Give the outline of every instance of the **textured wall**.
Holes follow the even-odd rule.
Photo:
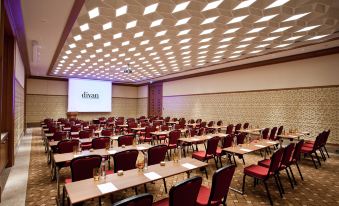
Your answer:
[[[34,123],[38,122],[47,117],[55,118],[66,117],[67,107],[67,96],[61,95],[62,96],[52,95],[41,95],[28,94],[26,97],[26,121],[29,123]],[[118,98],[114,97],[112,100],[112,113],[80,113],[78,117],[84,120],[88,120],[102,116],[116,116],[135,117],[137,114],[137,98]]]
[[[140,116],[147,116],[148,106],[148,98],[146,97],[144,98],[138,98],[137,103],[137,114],[138,118]]]
[[[221,119],[225,123],[243,123],[247,121],[254,125],[258,125],[268,127],[283,125],[287,128],[298,128],[306,131],[310,131],[313,135],[325,129],[331,128],[330,143],[339,143],[339,87],[329,87],[327,88],[317,88],[295,89],[267,91],[243,92],[212,94],[173,96],[168,96],[163,98],[164,116],[194,118],[194,119],[201,118],[205,120],[217,120]]]
[[[16,147],[17,144],[20,139],[24,133],[24,100],[25,102],[24,95],[24,89],[16,79],[15,82],[15,103],[14,130],[14,146]]]

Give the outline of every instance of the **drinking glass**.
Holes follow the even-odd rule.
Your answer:
[[[138,172],[142,172],[144,168],[145,164],[143,159],[138,159],[136,165],[138,169]]]
[[[99,181],[100,179],[100,168],[96,167],[94,168],[93,169],[93,178],[95,182]]]

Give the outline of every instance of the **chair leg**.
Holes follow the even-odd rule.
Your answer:
[[[282,193],[283,194],[285,194],[283,184],[282,186],[281,180],[278,172],[277,176],[278,182],[279,182]]]
[[[233,153],[233,158],[235,166],[237,166],[236,159],[235,160],[235,155]]]
[[[283,198],[283,194],[282,193],[281,188],[276,175],[274,175],[275,182],[279,192],[280,197]]]
[[[245,181],[246,175],[244,173],[243,179],[242,192],[243,195],[245,191]]]
[[[244,156],[241,157],[243,158],[241,158],[243,162],[244,166],[245,164]]]
[[[167,193],[167,187],[166,182],[164,177],[163,179],[164,186],[165,190],[166,195]]]
[[[318,169],[318,168],[312,154],[310,154],[311,158],[316,169]]]
[[[215,161],[216,169],[218,169],[218,163],[217,158],[213,157],[214,161]]]
[[[270,195],[266,181],[264,181],[264,183],[267,194],[268,197],[271,205],[273,205],[273,202]]]
[[[222,163],[222,159],[221,156],[219,156],[220,166],[223,167]]]
[[[101,197],[97,198],[99,199],[99,206],[102,206],[101,201]]]
[[[297,183],[292,170],[291,167],[292,166],[287,167],[289,168],[291,175],[295,186],[296,184],[297,186]]]
[[[144,184],[144,189],[146,194],[148,192],[146,184]]]
[[[297,162],[296,161],[296,166],[298,170],[300,176],[302,180],[303,181],[304,181],[301,171]]]
[[[319,166],[321,166],[321,163],[318,155],[316,151],[313,153],[315,153]]]
[[[292,189],[294,189],[294,185],[291,178],[289,173],[288,168],[285,168],[285,170],[287,174],[289,181],[291,185]]]
[[[322,149],[323,148],[319,148],[319,150],[321,154],[323,161],[326,161],[326,157]]]
[[[208,168],[204,167],[206,178],[207,180],[208,178],[208,176],[207,169]]]
[[[328,153],[327,149],[324,145],[323,147],[328,157],[329,159],[330,157]]]
[[[61,202],[62,200],[62,206],[66,205],[65,204],[64,202],[65,198],[65,185],[63,188],[62,198]]]

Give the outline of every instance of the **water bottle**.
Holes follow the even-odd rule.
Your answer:
[[[235,135],[233,139],[234,146],[237,146],[237,137]]]
[[[104,179],[106,178],[106,173],[105,162],[105,158],[102,158],[101,167],[101,178]]]
[[[145,152],[144,157],[144,170],[147,170],[148,166],[148,152]]]

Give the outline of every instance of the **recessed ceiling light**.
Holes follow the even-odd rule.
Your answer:
[[[154,49],[154,47],[149,47],[145,49],[145,51],[149,51]]]
[[[205,38],[203,39],[202,39],[198,42],[202,43],[210,41],[212,38]]]
[[[271,4],[264,9],[267,9],[276,7],[281,6],[289,1],[290,0],[277,0]]]
[[[124,41],[126,42],[121,42],[123,43],[120,45],[125,46],[129,45],[130,42],[128,41]]]
[[[163,51],[168,50],[172,48],[172,46],[168,46],[166,47],[165,47],[161,50],[165,50]]]
[[[156,37],[162,36],[166,34],[167,32],[167,30],[162,30],[164,31],[157,32],[155,36]]]
[[[252,40],[256,38],[257,37],[248,37],[244,39],[240,42],[242,42],[251,41]]]
[[[108,22],[103,25],[103,30],[106,30],[112,28],[112,22]]]
[[[256,1],[257,0],[246,0],[244,1],[243,1],[239,4],[232,10],[235,10],[240,9],[248,7]]]
[[[100,53],[104,50],[101,49],[98,49],[97,48],[96,53]]]
[[[220,49],[225,48],[229,46],[230,45],[222,45],[216,48]]]
[[[144,45],[149,43],[149,40],[145,40],[141,42],[140,45]]]
[[[117,9],[116,10],[116,17],[123,15],[127,13],[127,9],[128,9],[127,5],[121,7]]]
[[[280,44],[280,45],[273,47],[276,48],[280,48],[285,47],[291,44]]]
[[[81,31],[85,31],[89,29],[89,27],[88,23],[86,23],[82,25],[81,24],[80,29]]]
[[[236,37],[228,37],[223,39],[219,42],[225,42],[230,41]]]
[[[218,1],[211,2],[206,5],[202,10],[203,11],[205,11],[216,8],[224,1],[222,0],[216,0]]]
[[[133,20],[135,21],[132,21],[126,24],[126,29],[129,29],[135,27],[137,23],[137,20]]]
[[[276,36],[272,37],[269,37],[261,41],[271,41],[276,39],[280,37],[281,36]]]
[[[283,21],[284,22],[290,21],[297,20],[309,14],[311,12],[306,12],[308,13],[305,13],[294,15],[288,18]]]
[[[190,41],[191,39],[192,38],[187,38],[185,39],[181,39],[183,40],[179,41],[179,44],[186,43]]]
[[[74,43],[70,44],[69,46],[71,49],[76,47],[76,44]]]
[[[177,36],[179,36],[188,34],[191,30],[192,29],[185,29],[187,30],[183,30],[178,33]]]
[[[113,39],[117,39],[122,37],[122,33],[120,32],[121,33],[117,33],[113,35]]]
[[[66,54],[71,54],[73,52],[70,50],[65,51]]]
[[[316,25],[314,26],[309,26],[304,28],[297,31],[295,32],[302,32],[309,31],[320,26],[321,25]]]
[[[181,47],[180,51],[181,50],[189,49],[191,46],[191,45],[188,45]]]
[[[249,16],[247,15],[242,16],[236,17],[229,21],[227,24],[230,24],[240,22]]]
[[[159,44],[163,44],[168,43],[170,39],[167,39],[160,41]]]
[[[263,48],[269,46],[271,44],[262,44],[255,47],[256,48]]]
[[[263,50],[255,50],[250,52],[248,52],[253,54],[261,52]]]
[[[267,27],[257,27],[259,28],[254,28],[251,30],[246,33],[254,33],[259,32],[266,28]]]
[[[217,18],[218,20],[219,16],[214,16],[216,17],[211,17],[204,20],[201,24],[201,25],[208,24],[214,22]]]
[[[81,35],[77,35],[73,37],[75,41],[78,41],[82,39]]]
[[[205,49],[209,47],[211,45],[204,45],[202,46],[201,46],[197,49]]]
[[[159,19],[154,21],[153,21],[150,26],[151,27],[155,27],[161,25],[161,24],[163,20],[164,19]]]
[[[104,45],[104,47],[110,46],[111,44],[111,42],[106,42],[102,45]]]
[[[279,14],[273,14],[275,15],[271,15],[265,16],[256,21],[255,23],[263,22],[268,21],[272,19],[278,15]]]
[[[189,1],[185,2],[184,2],[176,5],[172,12],[173,13],[174,13],[185,10],[189,4],[191,2]]]
[[[243,52],[245,50],[240,50],[232,52],[232,54],[238,54]]]
[[[327,35],[320,35],[312,37],[306,40],[315,40],[323,38],[329,35],[330,34],[325,34]]]
[[[118,48],[114,48],[113,50],[112,48],[112,53],[117,52],[120,50]]]
[[[186,24],[191,18],[192,17],[188,17],[183,19],[178,20],[176,24],[174,25],[176,26],[183,25],[181,24]]]
[[[235,48],[244,48],[250,45],[251,44],[242,44],[244,45],[240,45]]]
[[[241,28],[231,28],[233,29],[228,29],[228,30],[224,32],[224,34],[228,34],[233,33],[239,30]]]
[[[97,34],[93,36],[93,39],[96,40],[101,39],[101,34]]]
[[[97,7],[93,9],[88,12],[89,16],[90,19],[94,18],[98,16],[99,16],[99,8]]]
[[[213,29],[208,29],[201,32],[200,35],[204,35],[212,33],[215,29],[216,28],[211,28]]]
[[[138,38],[142,36],[143,36],[144,32],[142,30],[141,32],[135,33],[134,38]]]
[[[241,55],[231,55],[233,56],[229,56],[229,58],[236,58],[240,56]]]
[[[287,30],[288,29],[292,27],[293,26],[285,26],[287,27],[282,27],[275,30],[270,33],[273,33],[282,32]]]
[[[300,38],[304,36],[293,36],[295,37],[291,37],[283,41],[292,41]]]
[[[145,15],[155,12],[158,6],[158,3],[157,3],[150,5],[145,8],[143,15]]]

